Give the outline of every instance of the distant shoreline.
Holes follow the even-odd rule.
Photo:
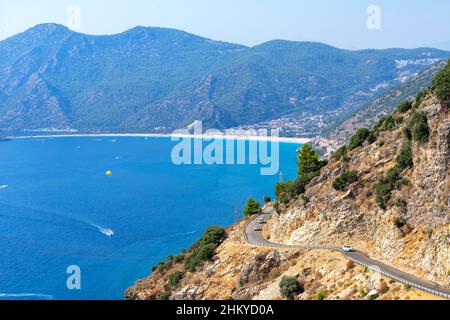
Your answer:
[[[177,138],[181,139],[183,138],[212,139],[235,140],[258,141],[263,141],[284,143],[297,144],[304,144],[308,143],[313,139],[305,138],[298,138],[276,137],[249,136],[231,135],[213,135],[169,134],[139,134],[125,133],[121,134],[120,133],[116,134],[65,134],[57,135],[59,134],[40,135],[18,136],[10,136],[5,138],[12,139],[27,139],[60,138],[83,137],[131,137],[154,138]]]

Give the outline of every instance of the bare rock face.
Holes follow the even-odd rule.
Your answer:
[[[271,251],[270,253],[266,254],[260,254],[254,257],[255,258],[251,262],[244,266],[242,273],[241,280],[244,283],[252,282],[254,283],[264,279],[273,268],[279,267],[280,263],[280,256],[279,252],[275,251]]]
[[[192,287],[185,287],[178,292],[171,296],[172,300],[197,300],[201,299],[202,295],[204,292],[204,288],[200,285],[190,288]]]

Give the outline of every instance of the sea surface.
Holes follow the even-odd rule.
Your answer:
[[[171,159],[171,152],[176,143],[167,138],[119,137],[69,137],[65,138],[46,138],[20,139],[0,142],[0,299],[123,299],[124,290],[138,279],[149,275],[152,266],[170,254],[176,254],[197,240],[208,226],[215,225],[229,226],[240,216],[235,212],[242,210],[247,198],[254,197],[261,201],[265,195],[273,196],[275,182],[280,181],[280,175],[261,176],[260,165],[174,165]],[[280,144],[280,167],[283,179],[296,178],[296,150],[300,145]],[[81,290],[68,290],[68,266],[79,266]]]

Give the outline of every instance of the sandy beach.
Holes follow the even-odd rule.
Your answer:
[[[310,143],[311,139],[305,138],[295,138],[264,136],[252,136],[230,135],[202,135],[180,134],[140,134],[124,133],[122,134],[65,134],[57,135],[59,134],[40,135],[18,136],[12,136],[7,138],[12,139],[29,139],[60,138],[83,137],[108,137],[112,138],[129,137],[156,138],[189,139],[187,138],[209,140],[213,139],[236,140],[259,141],[277,142],[281,143],[300,144]]]

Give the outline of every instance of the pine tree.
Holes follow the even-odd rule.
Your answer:
[[[258,214],[261,212],[261,207],[259,202],[251,198],[247,200],[246,206],[243,212],[245,216],[253,215]]]
[[[319,171],[323,165],[319,160],[319,156],[315,150],[308,144],[306,144],[298,151],[298,175],[301,176],[310,174]]]

